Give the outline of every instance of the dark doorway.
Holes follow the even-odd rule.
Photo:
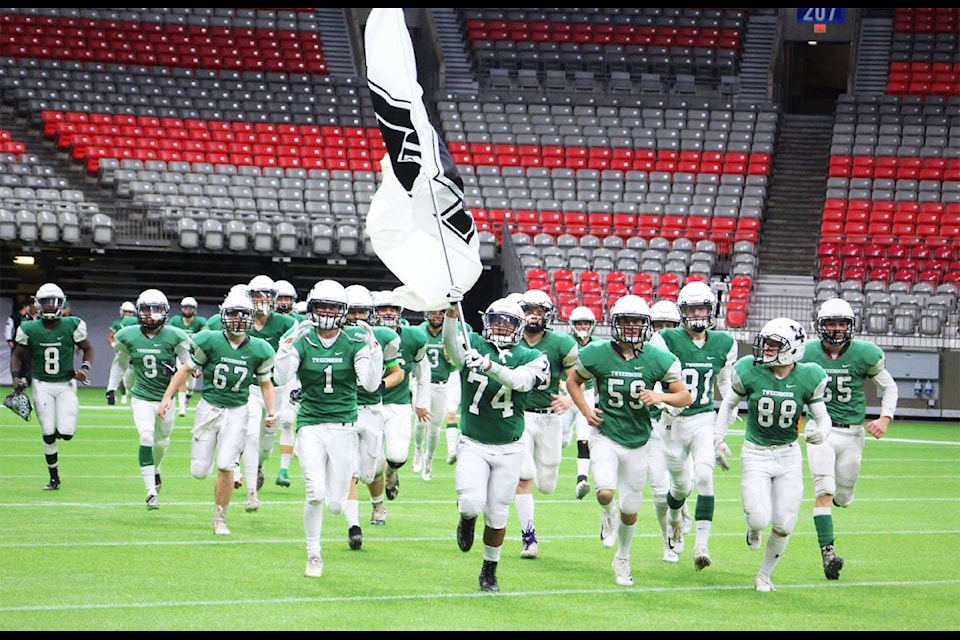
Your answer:
[[[795,41],[786,43],[786,52],[784,70],[785,75],[783,85],[786,89],[787,103],[787,111],[793,113],[833,113],[838,95],[848,92],[851,49],[850,43],[826,43],[822,42],[812,45],[805,42]]]

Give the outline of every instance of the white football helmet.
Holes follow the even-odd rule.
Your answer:
[[[521,304],[523,299],[523,293],[519,292],[508,293],[505,299],[514,304]]]
[[[717,314],[717,297],[708,284],[701,281],[693,281],[685,285],[678,291],[677,306],[684,326],[695,333],[699,333],[714,327]]]
[[[273,279],[265,275],[257,275],[247,284],[247,292],[253,303],[256,312],[262,314],[270,313],[274,310],[277,294],[277,288]]]
[[[544,291],[537,289],[530,289],[523,293],[520,304],[526,318],[525,330],[534,333],[539,333],[544,331],[553,318],[555,310],[555,307],[549,295]],[[537,314],[531,318],[531,314]]]
[[[307,313],[311,321],[318,327],[323,330],[335,329],[343,326],[347,314],[348,304],[348,296],[346,290],[338,281],[327,279],[317,282],[308,294],[307,303]]]
[[[525,315],[520,305],[502,298],[492,302],[482,314],[482,338],[502,349],[514,346],[520,342],[524,325],[526,321]]]
[[[286,280],[275,280],[276,293],[275,306],[277,312],[284,314],[289,314],[294,310],[294,306],[297,300],[297,292],[293,284]]]
[[[379,325],[391,328],[396,330],[400,326],[400,322],[402,315],[403,307],[396,302],[392,290],[383,290],[372,293],[375,312],[375,320]]]
[[[445,304],[442,308],[427,310],[423,312],[425,321],[429,323],[432,328],[436,329],[440,329],[442,326],[447,306]]]
[[[301,315],[306,315],[307,303],[304,299],[304,301],[297,301],[294,306],[294,312]]]
[[[180,303],[181,311],[181,315],[186,318],[191,318],[195,315],[198,304],[195,298],[189,296],[183,298]]]
[[[855,328],[855,314],[850,304],[841,298],[833,298],[824,301],[818,309],[817,318],[817,330],[822,339],[828,343],[837,346],[847,343],[852,339]],[[848,321],[847,329],[830,330],[825,327],[828,321]]]
[[[753,346],[754,363],[772,366],[789,365],[797,362],[803,357],[807,335],[806,331],[800,323],[788,318],[776,318],[766,323],[756,337]],[[767,343],[777,348],[776,354],[772,357],[768,357],[765,352]]]
[[[124,301],[120,307],[120,316],[123,317],[128,313],[136,315],[137,311],[137,306],[131,301]]]
[[[254,306],[249,296],[242,292],[231,290],[220,306],[221,322],[222,328],[233,335],[245,334],[253,327],[254,319]]]
[[[62,316],[64,304],[66,300],[65,294],[60,287],[52,283],[45,283],[39,287],[34,297],[34,302],[35,306],[38,311],[40,318],[47,320],[53,320],[58,319]]]
[[[650,308],[646,301],[640,296],[630,294],[617,299],[610,311],[611,337],[616,341],[625,343],[642,348],[642,344],[647,338],[650,330],[651,316]]]
[[[676,304],[670,300],[663,299],[658,301],[651,306],[651,321],[655,330],[666,327],[678,327],[681,323],[681,314]]]
[[[145,289],[138,297],[136,304],[136,310],[139,323],[143,328],[150,330],[154,330],[162,327],[168,318],[169,310],[169,304],[167,298],[164,293],[157,289]]]
[[[348,305],[348,314],[355,316],[357,311],[364,312],[367,314],[358,318],[354,317],[353,324],[358,319],[363,320],[369,323],[373,324],[375,318],[374,299],[372,294],[367,287],[359,284],[354,284],[345,287]]]
[[[594,330],[597,320],[592,310],[585,306],[578,306],[572,310],[568,319],[569,324],[572,329],[575,336],[581,340],[586,340],[590,338]],[[577,324],[586,322],[590,323],[588,329],[578,329]]]

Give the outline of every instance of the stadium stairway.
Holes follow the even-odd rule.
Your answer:
[[[830,139],[833,122],[833,114],[813,115],[783,113],[781,120],[773,161],[768,199],[758,257],[759,272],[766,275],[789,275],[813,277],[816,269],[816,250],[828,171]]]
[[[444,64],[444,76],[443,81],[445,90],[457,92],[471,92],[475,93],[479,90],[479,86],[471,68],[469,58],[465,49],[466,42],[460,29],[457,9],[447,8],[434,8],[432,12],[438,40],[442,49]]]
[[[316,8],[317,24],[323,48],[323,56],[327,66],[329,74],[340,77],[351,77],[357,75],[357,67],[350,41],[348,36],[345,9],[339,8]]]

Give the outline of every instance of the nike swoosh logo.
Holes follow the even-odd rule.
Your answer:
[[[345,353],[342,351],[337,351],[333,353],[335,354],[333,355],[337,356],[341,356]]]
[[[791,389],[796,387],[796,385],[786,385],[787,390],[788,389]]]

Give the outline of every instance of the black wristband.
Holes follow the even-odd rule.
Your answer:
[[[89,371],[91,367],[91,363],[87,361],[83,361],[81,365],[81,370],[86,371],[84,372]]]

